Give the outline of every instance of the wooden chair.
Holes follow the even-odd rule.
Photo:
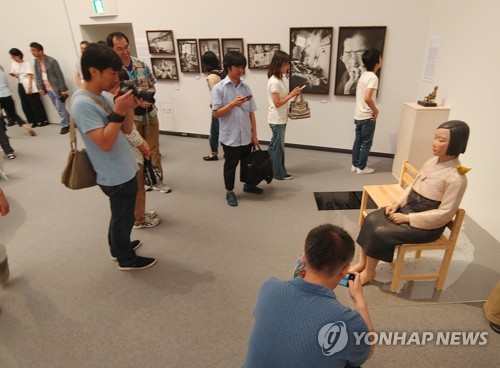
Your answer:
[[[403,244],[398,246],[398,254],[395,262],[391,263],[391,267],[393,267],[393,276],[391,286],[391,292],[398,292],[399,281],[412,280],[424,280],[435,279],[435,288],[438,292],[442,290],[456,243],[465,214],[465,210],[459,208],[453,220],[446,225],[450,230],[449,236],[442,234],[440,238],[433,242],[421,244]],[[404,264],[405,252],[416,250],[416,258],[420,258],[422,250],[445,250],[439,271],[439,273],[429,274],[402,274]]]
[[[8,180],[8,178],[6,174],[4,173],[3,168],[3,161],[4,151],[2,150],[0,150],[0,178],[3,178],[4,180]],[[0,124],[0,128],[3,129],[3,128]]]
[[[361,227],[365,217],[367,216],[366,208],[368,201],[368,197],[372,198],[378,208],[385,207],[395,202],[401,195],[406,187],[407,186],[413,183],[418,172],[406,159],[403,163],[400,178],[398,184],[370,185],[364,186],[363,191],[358,224]]]

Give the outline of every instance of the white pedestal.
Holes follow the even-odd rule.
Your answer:
[[[399,179],[403,161],[408,160],[415,168],[419,170],[424,162],[432,156],[432,141],[435,130],[438,125],[448,120],[450,108],[446,106],[428,107],[424,107],[415,103],[404,103],[403,108],[397,142],[396,153],[393,161],[392,172],[395,177]]]

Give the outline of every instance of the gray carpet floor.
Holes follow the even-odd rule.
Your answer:
[[[243,193],[241,183],[236,188],[240,206],[231,209],[226,203],[222,177],[223,160],[205,163],[201,158],[210,150],[206,139],[161,135],[160,140],[167,183],[174,189],[171,194],[147,193],[147,209],[156,209],[162,221],[158,227],[133,231],[133,238],[144,241],[138,254],[157,257],[158,264],[151,269],[134,272],[121,272],[110,258],[106,238],[109,215],[108,200],[97,187],[73,192],[60,184],[60,173],[65,163],[69,146],[68,136],[61,136],[56,125],[36,129],[38,136],[30,137],[17,127],[9,128],[8,133],[17,155],[15,160],[4,162],[4,169],[10,180],[0,182],[11,203],[11,214],[0,219],[0,240],[7,245],[11,271],[10,284],[0,290],[0,368],[55,367],[242,367],[253,322],[252,313],[260,284],[270,277],[289,279],[308,230],[320,223],[330,222],[343,226],[356,237],[357,211],[317,211],[313,192],[362,190],[363,185],[395,181],[390,172],[392,161],[386,158],[369,158],[377,173],[365,176],[350,174],[350,155],[287,148],[287,167],[296,179],[263,184],[266,193],[260,196]],[[377,346],[375,354],[363,367],[430,367],[438,364],[445,367],[500,367],[500,336],[491,331],[482,311],[482,302],[499,279],[500,245],[468,217],[463,230],[476,246],[473,262],[465,267],[462,275],[442,293],[435,292],[429,282],[410,283],[398,294],[389,293],[387,284],[376,282],[364,287],[375,328],[382,331],[488,331],[488,344],[481,346],[439,346],[433,343],[422,346]],[[348,306],[351,302],[346,290],[338,287],[337,297]]]

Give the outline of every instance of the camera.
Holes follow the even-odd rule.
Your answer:
[[[146,102],[151,103],[155,103],[154,95],[155,91],[151,89],[140,87],[138,87],[135,81],[129,80],[121,80],[118,95],[122,95],[131,90],[132,90],[133,95],[144,100]]]

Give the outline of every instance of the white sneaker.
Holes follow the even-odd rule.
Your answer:
[[[360,175],[367,174],[371,174],[375,171],[374,169],[367,166],[362,170],[361,171],[358,167],[356,170],[356,174]]]
[[[167,185],[161,182],[156,184],[151,188],[154,190],[160,191],[162,193],[167,193],[171,192],[171,188]]]
[[[351,172],[353,172],[353,173],[357,171],[357,167],[356,167],[352,165],[351,168]]]
[[[156,218],[148,218],[146,217],[144,222],[141,223],[133,226],[134,229],[138,229],[155,227],[156,226],[160,223],[160,219]]]
[[[157,217],[157,212],[154,210],[150,210],[152,211],[148,211],[144,212],[145,219],[146,218],[152,219]]]

